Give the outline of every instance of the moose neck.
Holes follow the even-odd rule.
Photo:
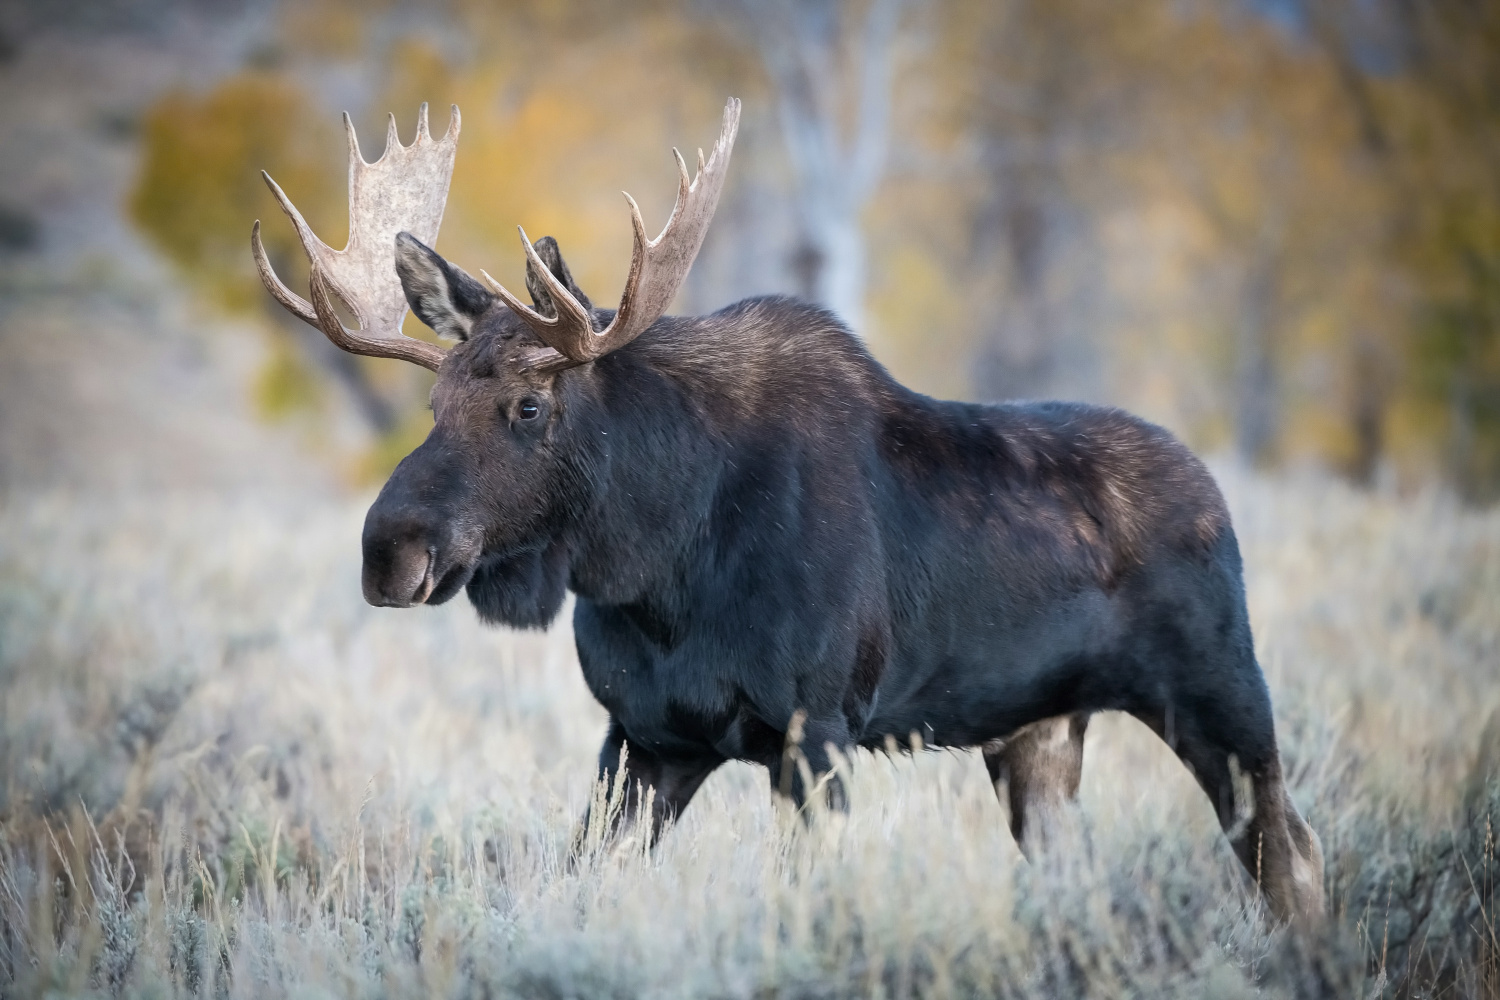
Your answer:
[[[571,552],[569,587],[582,597],[604,604],[627,604],[662,596],[673,587],[709,513],[724,457],[723,448],[705,428],[703,416],[676,382],[634,345],[562,375],[571,425],[569,446],[584,457],[577,484],[586,491],[587,503],[579,506],[567,538]]]

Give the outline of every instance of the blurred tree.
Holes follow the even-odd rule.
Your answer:
[[[1312,0],[1307,9],[1312,32],[1339,69],[1352,115],[1359,120],[1365,153],[1384,173],[1393,194],[1382,250],[1399,266],[1412,287],[1411,332],[1404,344],[1400,399],[1395,405],[1416,425],[1405,429],[1409,447],[1436,453],[1451,479],[1472,500],[1500,498],[1500,6],[1480,0],[1384,0],[1374,3],[1349,0]],[[1441,444],[1434,450],[1426,444],[1435,436]]]
[[[1258,464],[1314,459],[1370,483],[1380,469],[1443,469],[1474,499],[1500,494],[1500,58],[1495,5],[1469,0],[1297,0],[1272,17],[1238,0],[932,0],[918,9],[899,0],[652,0],[625,11],[599,0],[502,6],[464,0],[412,4],[314,0],[286,7],[247,70],[200,97],[172,94],[147,119],[144,169],[130,208],[138,222],[198,284],[231,309],[264,303],[243,245],[248,219],[276,215],[254,172],[269,167],[336,246],[345,204],[335,112],[346,103],[367,136],[390,109],[461,104],[466,126],[439,251],[518,288],[522,267],[514,226],[559,238],[580,281],[601,304],[617,295],[630,255],[630,230],[618,189],[635,193],[649,224],[666,217],[674,188],[666,147],[705,143],[726,93],[747,98],[734,179],[679,308],[702,312],[742,295],[794,289],[839,311],[901,377],[935,392],[993,397],[1065,395],[1119,403],[1169,425],[1200,449],[1227,448]],[[390,429],[369,470],[376,475],[428,426],[417,372],[340,355],[310,331],[297,331],[298,351],[277,351],[260,387],[268,411],[308,405],[329,372],[348,383],[374,426]],[[288,226],[267,227],[273,257],[294,281],[302,263]]]
[[[903,0],[870,0],[861,8],[843,0],[727,0],[741,28],[752,38],[772,85],[785,148],[793,170],[797,241],[790,258],[801,296],[828,306],[857,332],[866,334],[865,305],[868,265],[862,214],[882,178],[889,148],[898,36]]]
[[[948,70],[977,176],[967,265],[973,287],[986,290],[974,322],[982,335],[974,391],[987,398],[1060,394],[1100,397],[1154,414],[1204,448],[1229,444],[1248,461],[1266,463],[1300,453],[1347,464],[1356,433],[1342,403],[1357,328],[1372,340],[1385,333],[1380,311],[1363,304],[1371,289],[1368,218],[1382,206],[1351,153],[1356,144],[1329,65],[1244,7],[1226,3],[1179,4],[1134,0],[1108,5],[1007,0],[948,7]]]
[[[347,236],[347,216],[338,210],[346,203],[341,136],[313,112],[306,94],[282,75],[254,70],[227,79],[201,98],[181,92],[169,93],[152,108],[145,119],[143,165],[128,206],[134,220],[177,265],[224,307],[270,317],[282,334],[256,386],[263,409],[273,417],[317,404],[318,396],[299,359],[304,357],[341,380],[374,430],[387,433],[397,423],[393,406],[372,384],[363,360],[344,353],[270,304],[253,269],[248,250],[248,222],[259,216],[268,222],[262,233],[272,262],[283,275],[306,274],[305,259],[292,227],[281,222],[281,213],[257,175],[267,169],[293,197],[315,230],[332,246],[341,246]],[[285,346],[294,339],[301,349],[293,352]]]
[[[1188,57],[1165,72],[1166,93],[1177,97],[1161,102],[1154,134],[1181,153],[1168,159],[1167,181],[1186,197],[1209,234],[1208,254],[1198,267],[1203,287],[1217,297],[1225,345],[1228,416],[1234,450],[1246,461],[1264,465],[1300,452],[1338,460],[1351,448],[1343,398],[1327,370],[1349,368],[1346,341],[1351,329],[1377,321],[1361,315],[1358,296],[1369,292],[1357,281],[1369,252],[1368,216],[1381,206],[1358,169],[1354,125],[1342,111],[1334,72],[1314,51],[1295,45],[1263,19],[1229,7],[1181,21],[1178,29]],[[1332,345],[1322,342],[1322,325],[1331,322],[1344,326]]]
[[[174,261],[207,286],[223,304],[240,311],[258,305],[260,287],[240,236],[246,221],[265,211],[268,199],[257,175],[266,168],[286,187],[298,192],[316,218],[340,203],[341,186],[327,168],[338,161],[327,150],[340,146],[338,133],[309,114],[307,96],[286,79],[272,73],[250,72],[226,79],[201,99],[180,91],[167,94],[147,114],[143,128],[144,162],[129,205],[134,219]],[[263,234],[269,251],[283,257],[302,253],[290,227],[267,227]],[[320,231],[333,220],[319,220]]]
[[[1096,343],[1081,333],[1097,321],[1086,314],[1097,299],[1089,285],[1094,245],[1093,227],[1109,183],[1099,174],[1109,150],[1139,119],[1128,106],[1139,76],[1126,66],[1131,21],[1150,18],[1152,5],[1125,2],[1103,6],[1069,0],[1004,0],[994,3],[957,3],[947,10],[951,56],[944,85],[951,88],[971,136],[974,167],[982,181],[969,220],[969,277],[992,290],[984,315],[977,318],[981,337],[972,391],[989,400],[1100,390],[1084,371],[1097,367]]]

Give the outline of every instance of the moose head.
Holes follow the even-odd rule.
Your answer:
[[[363,593],[369,603],[390,608],[442,603],[465,587],[483,618],[518,625],[546,625],[560,608],[567,583],[567,528],[586,513],[602,442],[577,402],[597,390],[591,364],[630,343],[662,317],[686,277],[703,241],[723,187],[739,121],[740,103],[732,98],[725,107],[721,132],[707,159],[699,150],[696,178],[675,149],[680,187],[671,217],[655,240],[648,237],[638,206],[627,193],[634,234],[633,254],[620,306],[613,312],[596,309],[574,281],[554,239],[531,242],[521,229],[530,307],[481,270],[479,281],[429,248],[437,236],[455,157],[461,118],[455,105],[446,134],[432,138],[423,104],[413,145],[401,146],[392,115],[384,156],[372,164],[363,161],[350,118],[344,115],[350,154],[350,234],[347,248],[337,252],[320,241],[270,175],[262,175],[297,230],[310,264],[310,302],[288,289],[270,267],[255,222],[251,247],[264,285],[282,305],[350,353],[410,361],[438,373],[431,399],[435,425],[424,443],[399,464],[368,513],[363,531]],[[450,350],[405,336],[399,330],[408,307],[439,335],[459,342]],[[333,305],[336,296],[359,321],[359,330],[346,329]]]

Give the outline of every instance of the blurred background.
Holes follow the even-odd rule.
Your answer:
[[[0,483],[313,481],[340,487],[376,483],[428,427],[425,372],[344,355],[279,310],[257,284],[246,247],[251,220],[263,217],[274,262],[295,288],[306,283],[299,248],[257,171],[270,170],[329,244],[341,246],[347,229],[341,110],[353,114],[367,158],[380,154],[388,111],[409,143],[422,100],[440,128],[451,102],[464,111],[463,141],[438,249],[472,273],[483,267],[514,288],[523,262],[514,227],[557,236],[585,290],[604,305],[616,300],[629,257],[628,189],[653,227],[667,216],[676,184],[669,149],[709,143],[726,94],[742,97],[746,114],[725,199],[677,311],[711,311],[749,294],[792,292],[833,306],[901,380],[931,394],[974,399],[1069,397],[1119,404],[1172,428],[1195,448],[1264,468],[1319,466],[1359,486],[1403,490],[1438,481],[1479,505],[1500,497],[1500,5],[1479,0],[984,0],[653,0],[628,6],[585,0],[412,3],[72,0],[0,7],[0,339]]]
[[[461,995],[508,996],[1073,996],[1500,996],[1500,688],[1500,4],[1491,0],[543,0],[536,1],[0,0],[0,994]],[[343,354],[272,302],[251,270],[249,227],[259,217],[278,272],[305,289],[306,262],[258,171],[268,169],[331,246],[346,239],[346,157],[339,112],[351,112],[367,159],[381,154],[388,111],[410,143],[421,101],[440,130],[458,103],[464,126],[439,251],[518,289],[524,260],[514,227],[555,236],[596,304],[616,302],[630,256],[627,189],[653,229],[665,221],[677,183],[670,149],[710,143],[727,95],[745,103],[726,195],[676,311],[712,311],[750,294],[794,293],[832,306],[899,379],[927,393],[972,399],[1067,397],[1121,405],[1167,426],[1207,457],[1231,507],[1245,563],[1248,602],[1293,799],[1324,840],[1331,925],[1315,943],[1267,932],[1203,795],[1163,742],[1130,718],[1104,714],[1090,726],[1081,798],[1095,850],[1057,873],[1023,864],[974,755],[858,760],[849,821],[808,854],[771,809],[763,770],[735,763],[715,773],[660,852],[570,869],[562,861],[591,784],[606,716],[581,682],[566,611],[546,634],[482,628],[466,601],[402,612],[367,607],[359,594],[360,522],[385,474],[430,428],[427,371]]]

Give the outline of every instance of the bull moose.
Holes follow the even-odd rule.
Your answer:
[[[392,116],[384,156],[366,164],[349,121],[350,237],[345,251],[323,245],[270,176],[265,177],[310,257],[310,301],[289,290],[272,271],[255,224],[251,250],[270,294],[348,352],[414,362],[436,372],[431,434],[399,464],[368,513],[363,530],[363,595],[374,606],[440,605],[464,589],[483,621],[536,629],[552,623],[571,589],[576,652],[589,688],[610,714],[599,767],[630,789],[621,828],[648,810],[654,831],[685,808],[708,774],[730,759],[766,765],[772,786],[800,803],[813,792],[785,752],[789,730],[801,729],[802,760],[835,801],[842,799],[831,754],[918,734],[927,746],[979,748],[1019,843],[1034,852],[1058,804],[1076,794],[1089,713],[1120,709],[1147,723],[1193,771],[1276,918],[1310,917],[1322,912],[1322,847],[1285,790],[1268,691],[1254,654],[1237,544],[1224,500],[1204,465],[1165,430],[1115,409],[1059,401],[984,405],[934,400],[899,385],[832,313],[789,297],[754,297],[698,318],[664,316],[700,248],[725,181],[741,106],[729,100],[717,142],[691,178],[680,154],[678,199],[664,230],[652,240],[630,195],[634,250],[619,309],[597,309],[573,278],[553,239],[523,240],[529,306],[483,272],[479,281],[433,251],[461,128],[456,106],[445,135],[432,138],[423,105],[413,145],[401,145]],[[401,335],[408,305],[451,349]],[[352,311],[361,329],[344,327],[332,298]]]

